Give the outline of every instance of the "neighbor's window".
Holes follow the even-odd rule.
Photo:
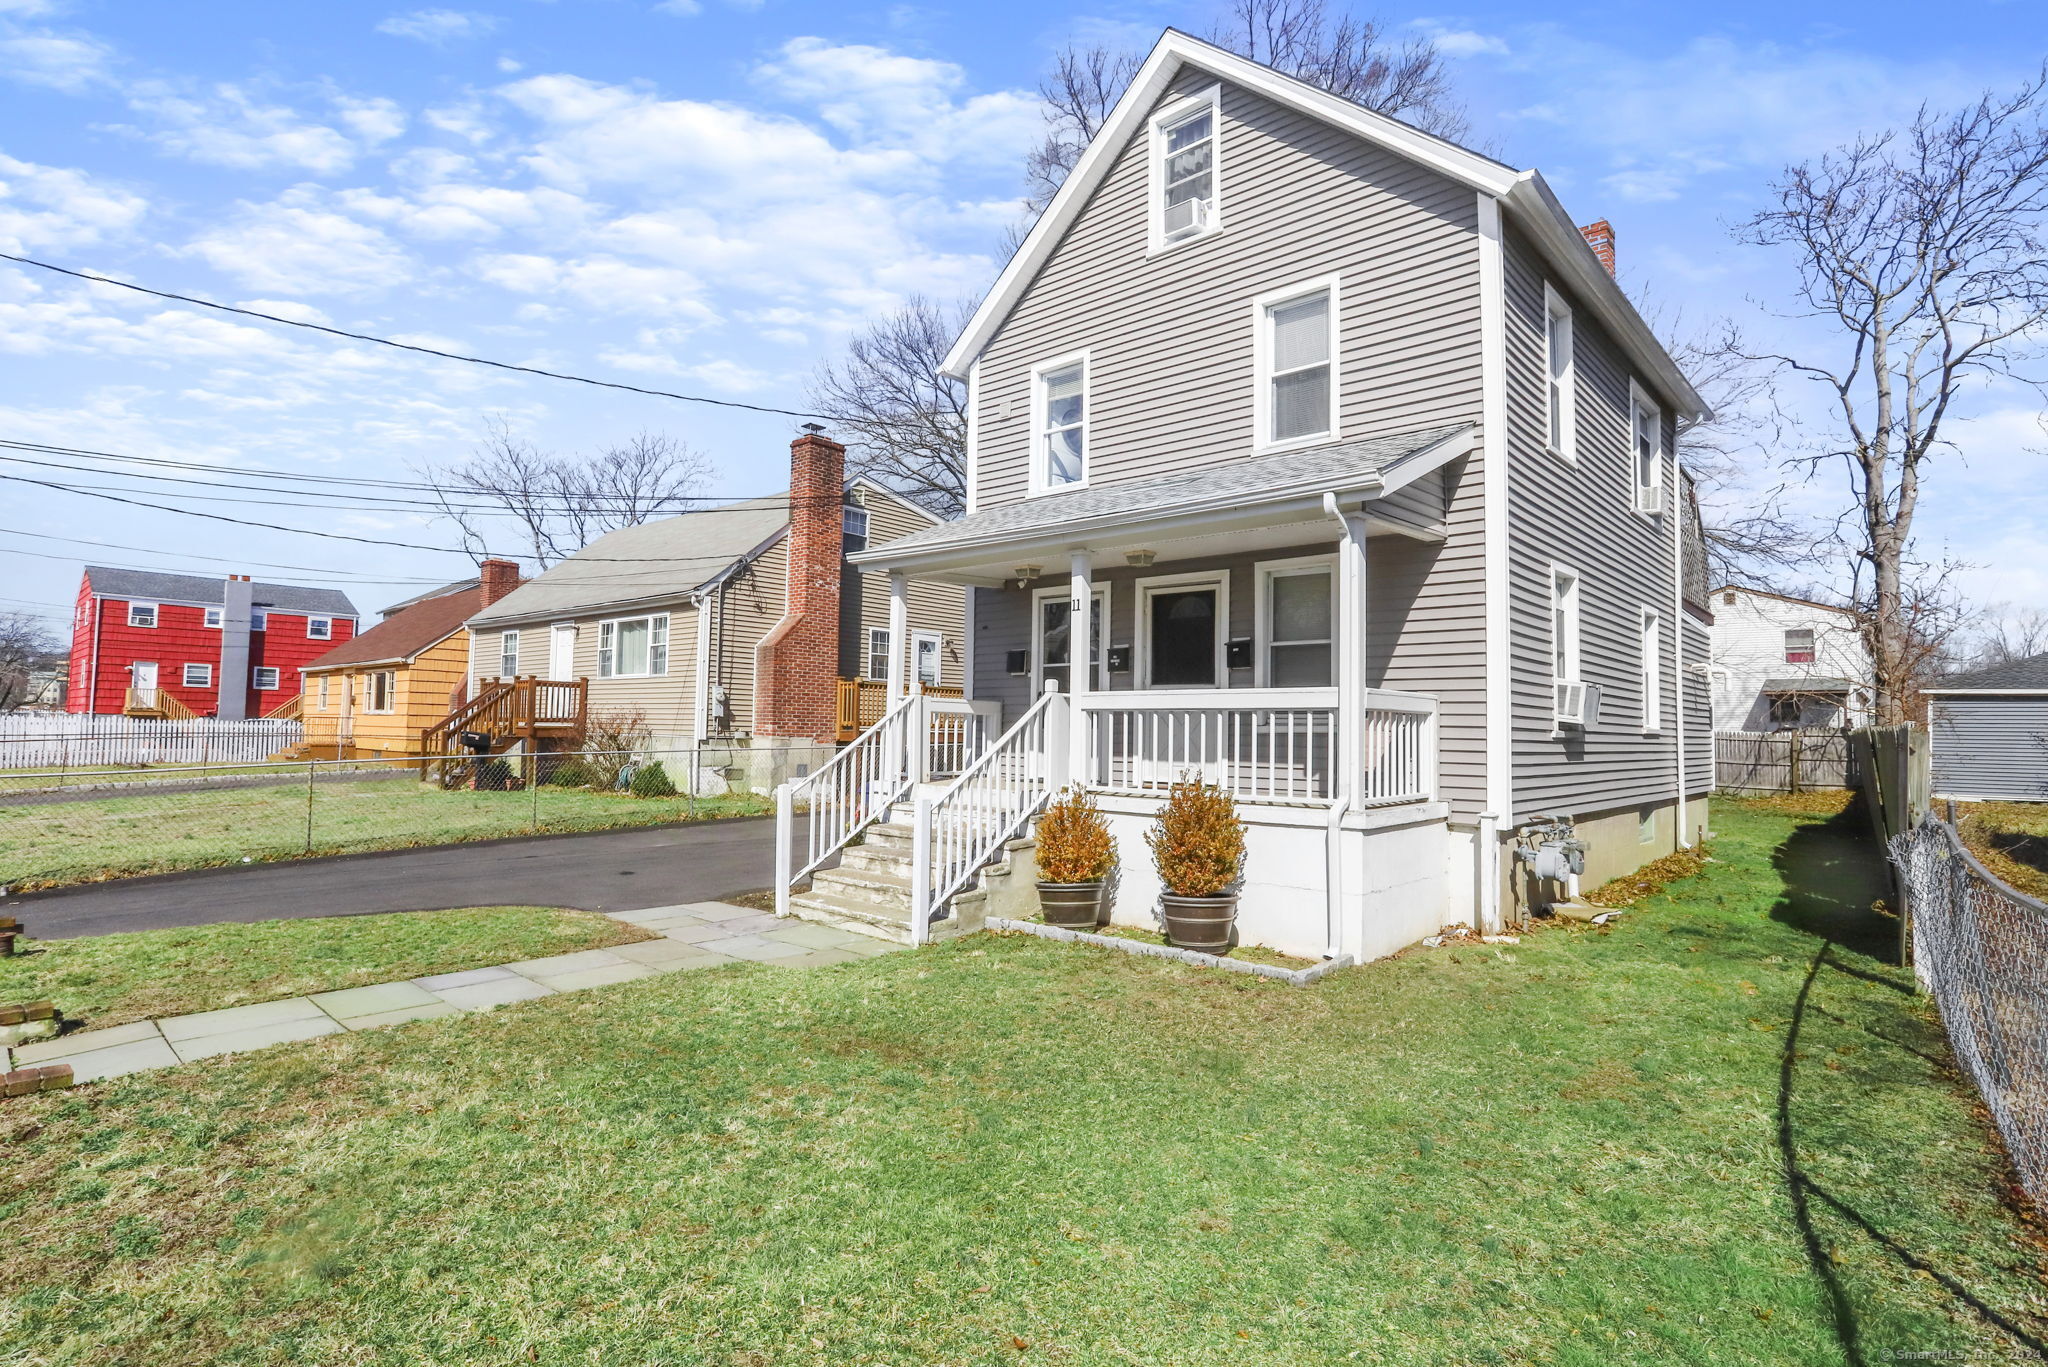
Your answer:
[[[1263,375],[1261,379],[1262,443],[1269,444],[1304,440],[1331,433],[1335,427],[1333,369],[1333,290],[1323,287],[1263,304],[1260,322]]]
[[[1272,571],[1267,577],[1267,685],[1275,687],[1327,687],[1333,682],[1333,600],[1332,571],[1327,565],[1310,568]]]
[[[518,671],[519,633],[515,630],[501,632],[499,667],[499,677],[508,679],[516,677]]]
[[[324,711],[328,710],[330,699],[330,676],[322,674],[318,679],[317,710]]]
[[[843,551],[850,553],[863,550],[867,547],[869,531],[869,514],[865,508],[849,504],[842,507]]]
[[[1815,631],[1811,628],[1797,628],[1784,631],[1784,659],[1785,663],[1809,664],[1815,661]]]
[[[1660,513],[1663,509],[1662,412],[1639,393],[1632,398],[1633,466],[1636,510],[1646,513]]]
[[[366,680],[366,711],[373,713],[388,713],[392,711],[395,688],[395,672],[386,670],[369,673]]]
[[[267,613],[261,610],[252,610],[251,617],[251,631],[262,631],[267,629]]]
[[[1084,359],[1049,367],[1037,373],[1040,457],[1037,478],[1039,488],[1048,490],[1085,482],[1087,447],[1087,363]]]
[[[203,627],[219,630],[223,625],[223,609],[216,607],[204,608],[203,621]]]
[[[1642,728],[1646,733],[1661,729],[1661,623],[1659,613],[1645,608],[1642,614],[1640,628],[1640,680],[1642,692]]]
[[[1545,341],[1546,363],[1546,442],[1551,451],[1568,459],[1575,459],[1575,372],[1572,313],[1565,301],[1546,285],[1546,320]]]
[[[182,677],[183,686],[191,688],[201,688],[210,687],[212,683],[212,665],[207,663],[188,663],[183,666]]]
[[[600,678],[664,676],[667,671],[669,617],[666,613],[603,622],[599,624],[598,674]]]
[[[890,651],[890,631],[885,628],[869,628],[867,635],[867,668],[866,675],[869,679],[886,681],[889,677]]]
[[[327,617],[308,617],[307,622],[307,639],[327,640],[332,638],[332,619]]]
[[[131,602],[128,607],[127,624],[132,627],[155,628],[158,622],[158,606],[153,603]]]
[[[1560,705],[1564,686],[1580,682],[1580,584],[1576,572],[1555,566],[1552,573],[1551,608],[1553,678],[1560,694]]]
[[[1194,110],[1172,112],[1155,123],[1159,163],[1157,168],[1158,200],[1157,240],[1162,246],[1204,235],[1216,222],[1216,141],[1217,109],[1212,101],[1204,101]]]
[[[276,667],[258,667],[253,670],[253,686],[260,691],[277,690],[280,686],[280,670]]]

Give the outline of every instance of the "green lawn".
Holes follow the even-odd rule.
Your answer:
[[[1903,1353],[1981,1355],[2013,1345],[1944,1288],[1946,1278],[2034,1335],[2044,1308],[2037,1253],[1999,1203],[2001,1168],[1901,972],[1859,952],[1890,937],[1856,901],[1861,819],[1808,820],[1718,804],[1716,860],[1607,929],[1543,929],[1516,945],[1427,950],[1341,973],[1308,990],[1028,937],[980,936],[822,971],[749,966],[662,976],[464,1018],[331,1038],[4,1105],[10,1275],[0,1293],[0,1360],[38,1364],[469,1363],[773,1365],[1073,1364],[1878,1363]],[[1801,1175],[1805,1230],[1790,1194],[1782,1132]]]
[[[528,791],[447,791],[406,778],[358,779],[334,776],[314,784],[310,802],[306,784],[174,792],[140,792],[75,801],[0,803],[0,884],[32,888],[249,861],[438,844],[532,833],[593,830],[765,813],[771,800],[757,796],[648,798],[545,786]]]
[[[210,1009],[596,948],[648,938],[645,932],[591,912],[535,907],[492,907],[219,925],[46,941],[19,941],[16,957],[0,959],[0,1004],[50,999],[71,1019],[97,1029],[151,1017]]]

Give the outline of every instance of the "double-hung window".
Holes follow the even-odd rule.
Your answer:
[[[1546,284],[1545,341],[1545,383],[1546,445],[1551,452],[1567,459],[1576,459],[1575,406],[1576,379],[1572,312],[1565,300]]]
[[[212,665],[208,663],[185,663],[182,672],[182,686],[190,688],[204,688],[212,686]]]
[[[849,504],[842,507],[842,528],[843,548],[846,553],[854,553],[867,548],[869,532],[869,513],[865,508]]]
[[[667,669],[669,616],[665,613],[599,623],[598,674],[599,678],[665,676]]]
[[[317,710],[324,712],[330,707],[330,675],[323,674],[318,677]]]
[[[203,627],[210,629],[223,629],[224,609],[217,607],[208,607],[203,610]]]
[[[1812,664],[1815,659],[1815,631],[1811,628],[1786,629],[1784,636],[1784,662],[1790,664]]]
[[[887,681],[889,677],[891,634],[887,628],[868,628],[866,646],[867,662],[866,677],[872,680]]]
[[[1647,514],[1661,514],[1664,510],[1662,413],[1639,389],[1632,386],[1631,406],[1632,457],[1635,510]]]
[[[1334,599],[1332,566],[1327,558],[1312,561],[1280,562],[1260,566],[1261,588],[1258,622],[1262,640],[1261,685],[1275,687],[1326,687],[1334,683]]]
[[[328,640],[332,638],[332,619],[327,617],[308,616],[306,632],[308,639],[323,640]]]
[[[371,672],[366,678],[366,711],[372,713],[391,713],[394,709],[395,671],[384,670]]]
[[[1647,733],[1661,730],[1662,719],[1661,619],[1657,612],[1647,608],[1642,611],[1639,630],[1639,672],[1642,697],[1642,730]]]
[[[261,610],[252,610],[251,615],[250,630],[255,631],[267,631],[267,613]]]
[[[1219,224],[1218,178],[1220,169],[1218,152],[1219,90],[1213,89],[1171,108],[1154,118],[1153,207],[1152,247],[1157,250],[1202,237]]]
[[[151,603],[131,602],[128,606],[127,624],[131,627],[154,628],[158,623],[158,605]]]
[[[499,663],[499,677],[509,679],[517,676],[519,663],[519,632],[515,630],[501,632]]]
[[[256,667],[253,671],[253,687],[260,691],[271,691],[280,688],[280,670],[276,667]]]
[[[1577,573],[1561,566],[1553,566],[1551,574],[1551,646],[1556,719],[1560,722],[1579,722],[1584,715],[1582,702],[1583,684],[1580,671],[1580,582]]]
[[[1033,488],[1040,493],[1086,483],[1088,447],[1088,361],[1085,355],[1048,363],[1034,371],[1035,405],[1038,453],[1033,474]]]
[[[1258,391],[1255,403],[1258,445],[1265,447],[1301,444],[1335,435],[1337,286],[1335,280],[1325,280],[1261,297],[1256,304]]]

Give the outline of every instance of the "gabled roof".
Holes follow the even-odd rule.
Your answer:
[[[1020,300],[1176,74],[1191,66],[1329,123],[1503,202],[1552,266],[1616,337],[1624,351],[1683,417],[1706,414],[1707,407],[1598,258],[1537,170],[1521,171],[1169,27],[1165,32],[941,364],[942,372],[960,381]]]
[[[1474,430],[1468,423],[1260,457],[1250,457],[1170,475],[1083,488],[1005,503],[957,520],[938,524],[849,557],[854,563],[892,563],[929,552],[1023,541],[1039,536],[1086,537],[1096,528],[1123,529],[1154,515],[1195,516],[1212,509],[1239,510],[1289,499],[1319,498],[1329,490],[1379,491],[1469,451]]]
[[[428,590],[380,609],[380,617],[389,618],[417,603],[481,586],[480,577],[472,577]]]
[[[341,644],[302,668],[307,672],[317,672],[343,666],[407,662],[460,630],[468,617],[481,606],[482,586],[473,586],[410,601],[410,605],[390,613],[369,629]]]
[[[1710,590],[1709,597],[1732,592],[1760,598],[1766,598],[1850,617],[1855,615],[1850,609],[1789,595],[1733,584],[1725,584]]]
[[[149,571],[87,566],[85,572],[94,594],[146,602],[177,602],[208,605],[224,603],[224,579]],[[346,595],[338,590],[258,583],[252,585],[254,607],[281,612],[356,618],[358,612]]]
[[[1922,690],[1931,694],[1963,691],[2048,692],[2048,654],[2041,654],[1999,665],[1947,677],[1934,687]]]

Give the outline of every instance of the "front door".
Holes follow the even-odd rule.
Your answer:
[[[1072,600],[1063,594],[1046,593],[1036,599],[1037,622],[1035,694],[1044,690],[1046,680],[1056,681],[1062,693],[1071,693],[1071,636]],[[1101,642],[1108,605],[1106,591],[1097,589],[1091,620],[1090,661],[1097,666],[1096,690],[1106,689],[1107,681],[1101,670]]]
[[[158,681],[158,664],[154,662],[136,662],[131,665],[132,686],[135,691],[137,704],[146,707],[155,706]]]
[[[1217,667],[1219,591],[1213,586],[1151,589],[1148,594],[1148,687],[1218,687]]]
[[[915,676],[919,684],[937,687],[941,681],[941,658],[942,638],[936,634],[924,633],[914,633],[913,638]]]
[[[551,628],[548,678],[559,681],[567,681],[574,678],[574,655],[577,633],[575,625],[562,624]]]

